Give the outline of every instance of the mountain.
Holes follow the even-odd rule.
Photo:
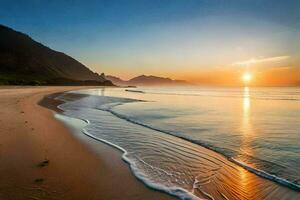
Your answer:
[[[105,77],[106,79],[111,81],[113,83],[120,86],[128,86],[128,81],[123,80],[118,77],[110,75],[106,75]]]
[[[85,66],[73,58],[63,53],[51,49],[35,41],[27,35],[2,25],[0,25],[0,84],[27,85],[114,85],[109,81],[104,78],[105,77],[93,72]]]
[[[122,86],[149,86],[162,85],[166,86],[179,85],[192,85],[186,81],[182,80],[173,80],[169,78],[166,78],[154,76],[150,76],[142,75],[138,76],[126,81],[114,76],[107,75],[105,78],[113,82],[114,84]]]

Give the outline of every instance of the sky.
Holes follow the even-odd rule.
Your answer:
[[[36,40],[56,50],[64,52],[81,62],[94,71],[117,76],[124,79],[128,79],[141,74],[168,77],[175,79],[183,79],[194,83],[205,84],[238,85],[242,83],[241,78],[244,73],[251,73],[253,78],[252,85],[300,85],[300,0],[168,0],[136,0],[60,1],[24,0],[12,1],[1,0],[0,5],[0,23],[22,32],[26,33]]]

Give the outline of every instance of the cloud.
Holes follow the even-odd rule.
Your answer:
[[[271,62],[276,62],[288,59],[291,56],[279,56],[275,57],[271,57],[267,58],[255,59],[255,58],[243,61],[239,61],[234,63],[233,65],[241,65],[245,66],[258,63]]]

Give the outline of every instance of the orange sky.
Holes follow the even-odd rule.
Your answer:
[[[116,75],[126,80],[141,74],[149,75],[153,75],[165,77],[169,77],[173,79],[186,80],[192,83],[198,84],[209,85],[238,86],[242,86],[245,84],[242,77],[245,72],[252,74],[252,80],[247,84],[251,86],[300,86],[300,67],[297,66],[298,61],[297,57],[285,56],[277,56],[275,57],[253,58],[245,60],[233,62],[220,67],[208,67],[206,68],[202,66],[192,65],[188,67],[169,68],[165,66],[161,67],[153,67],[148,69],[148,70],[136,68],[131,68],[131,70],[122,70],[124,71],[116,70],[117,71],[111,70],[111,74]]]
[[[259,71],[250,71],[252,76],[252,80],[247,84],[251,86],[300,86],[300,69],[294,68],[293,69],[287,68],[282,68],[280,69],[270,69]],[[185,79],[190,81],[194,83],[212,85],[236,86],[241,86],[245,84],[242,78],[243,74],[247,72],[240,70],[235,71],[231,70],[217,70],[212,72],[213,71],[199,72],[196,76],[194,72],[194,74],[186,75]],[[177,78],[183,79],[184,76]]]

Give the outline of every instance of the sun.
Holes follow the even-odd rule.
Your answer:
[[[248,72],[245,72],[242,76],[242,80],[246,83],[250,82],[252,79],[252,74]]]

